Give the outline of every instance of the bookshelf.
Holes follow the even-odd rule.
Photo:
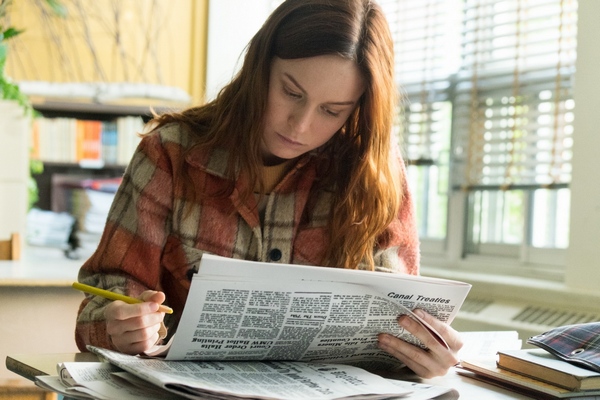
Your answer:
[[[56,181],[58,177],[65,176],[78,177],[82,179],[86,179],[91,178],[95,179],[112,178],[118,177],[123,175],[125,169],[125,165],[105,165],[99,168],[92,168],[75,163],[44,162],[44,173],[33,176],[38,186],[39,199],[35,206],[43,210],[64,211],[59,205],[53,203],[53,199],[62,196],[57,191],[61,189],[53,185],[53,180]]]
[[[34,175],[39,190],[39,199],[35,206],[43,210],[64,211],[53,204],[53,198],[57,197],[55,192],[61,189],[53,186],[53,181],[65,176],[78,177],[82,179],[93,178],[112,178],[121,176],[139,141],[138,133],[142,131],[143,126],[152,116],[152,110],[159,113],[172,110],[166,107],[155,107],[125,104],[104,104],[57,100],[33,100],[33,107],[41,116],[34,121],[32,136],[32,157],[43,162],[44,170],[42,174]]]

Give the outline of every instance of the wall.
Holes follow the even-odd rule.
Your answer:
[[[63,82],[142,82],[177,87],[192,95],[197,102],[203,99],[206,44],[206,21],[208,0],[161,0],[149,2],[134,0],[113,1],[105,0],[66,2],[69,15],[65,18],[50,17],[40,11],[39,3],[31,0],[13,2],[11,6],[11,25],[26,31],[11,41],[11,50],[7,63],[7,74],[16,80]]]
[[[268,1],[228,0],[210,0],[209,7],[209,14],[206,75],[206,99],[210,100],[214,98],[223,85],[227,84],[243,64],[243,55],[246,45],[260,27],[271,11],[271,7]]]
[[[571,189],[571,218],[570,241],[568,254],[566,282],[569,287],[597,294],[600,286],[600,275],[598,271],[598,262],[600,255],[600,187],[598,179],[600,140],[598,109],[600,109],[600,49],[598,45],[600,34],[597,18],[600,13],[600,3],[596,0],[579,0],[578,25],[578,54],[574,90],[575,110],[573,156],[573,169]]]
[[[16,102],[0,100],[0,143],[2,143],[0,151],[0,240],[9,240],[12,233],[19,233],[22,239],[25,235],[26,218],[28,205],[29,155],[29,139],[30,119],[24,116],[23,108]]]
[[[83,298],[83,294],[68,287],[11,287],[1,286],[0,291],[0,380],[18,378],[16,374],[7,370],[4,362],[8,354],[74,353],[78,351],[74,341],[75,320],[80,302]]]

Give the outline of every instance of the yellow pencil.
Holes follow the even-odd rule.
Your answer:
[[[142,303],[143,301],[139,299],[127,296],[87,285],[76,282],[75,281],[72,285],[73,288],[84,292],[103,297],[107,299],[114,300],[120,300],[124,302],[129,304],[133,304]],[[158,311],[163,312],[168,314],[172,314],[173,310],[169,307],[164,305],[159,305]]]

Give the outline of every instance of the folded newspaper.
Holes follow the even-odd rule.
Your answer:
[[[370,370],[389,370],[403,366],[400,362],[377,347],[377,334],[384,332],[423,347],[418,339],[398,325],[397,318],[402,315],[408,315],[423,324],[440,342],[447,346],[442,338],[434,329],[411,311],[417,308],[423,309],[440,320],[449,323],[453,320],[471,288],[470,284],[449,280],[402,274],[247,261],[203,254],[198,272],[193,277],[185,307],[176,332],[165,346],[156,346],[145,354],[151,356],[164,356],[166,360],[236,361],[245,360],[278,360],[349,364]]]
[[[70,362],[57,364],[58,376],[38,376],[36,382],[38,386],[60,393],[71,399],[117,399],[121,400],[184,399],[261,399],[280,400],[386,399],[399,398],[410,400],[422,400],[436,398],[445,400],[458,398],[458,392],[449,388],[383,378],[353,366],[328,364],[278,361],[213,362],[191,361],[167,361],[141,358],[91,346],[88,348],[107,362]]]

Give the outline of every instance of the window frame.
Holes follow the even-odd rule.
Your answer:
[[[530,243],[532,224],[530,204],[534,191],[525,191],[523,202],[525,206],[523,212],[522,239],[519,244],[479,244],[480,254],[467,254],[467,232],[469,228],[469,222],[467,218],[468,197],[461,194],[461,189],[453,188],[448,188],[448,211],[446,224],[447,228],[446,238],[442,240],[434,238],[420,237],[422,259],[423,263],[432,263],[439,264],[442,258],[446,259],[445,265],[455,268],[481,271],[483,264],[495,265],[495,260],[499,260],[509,269],[511,274],[530,276],[533,271],[546,271],[552,280],[563,279],[568,250],[558,248],[536,248]],[[452,103],[456,98],[455,89],[459,80],[456,75],[451,75],[447,86],[448,98]],[[456,139],[453,125],[452,140]],[[460,209],[459,216],[455,213]],[[485,273],[493,273],[492,270]]]
[[[600,284],[597,263],[600,258],[600,247],[597,242],[600,237],[600,188],[594,166],[598,163],[598,150],[600,146],[600,135],[596,134],[598,124],[597,111],[600,107],[600,70],[597,66],[600,55],[600,48],[597,44],[600,31],[596,16],[600,14],[600,3],[596,0],[579,0],[578,8],[579,12],[577,27],[578,35],[574,98],[577,104],[575,112],[573,155],[572,165],[570,225],[578,229],[570,229],[569,248],[563,252],[566,267],[559,273],[553,272],[555,268],[540,269],[535,266],[523,270],[517,261],[509,263],[503,258],[487,259],[472,257],[463,260],[462,253],[463,230],[461,222],[465,215],[465,193],[461,191],[449,192],[447,222],[448,230],[445,240],[422,240],[422,255],[421,270],[422,274],[440,275],[434,271],[442,271],[449,276],[456,275],[462,269],[468,269],[484,279],[487,273],[494,281],[526,273],[534,278],[548,281],[559,281],[568,293],[596,293]],[[248,16],[243,7],[231,7],[229,2],[210,0],[210,7],[227,8],[226,20],[209,21],[209,40],[216,42],[216,47],[208,46],[207,64],[227,65],[230,77],[234,71],[233,65],[222,62],[223,54],[210,52],[212,48],[222,46],[237,55],[244,47],[234,48],[225,40],[231,32],[231,26],[248,23]],[[217,86],[219,82],[212,81],[206,84]],[[239,40],[246,43],[251,36]],[[246,0],[234,0],[243,5]],[[483,272],[485,266],[491,266],[487,272]],[[577,85],[578,81],[586,84]]]

